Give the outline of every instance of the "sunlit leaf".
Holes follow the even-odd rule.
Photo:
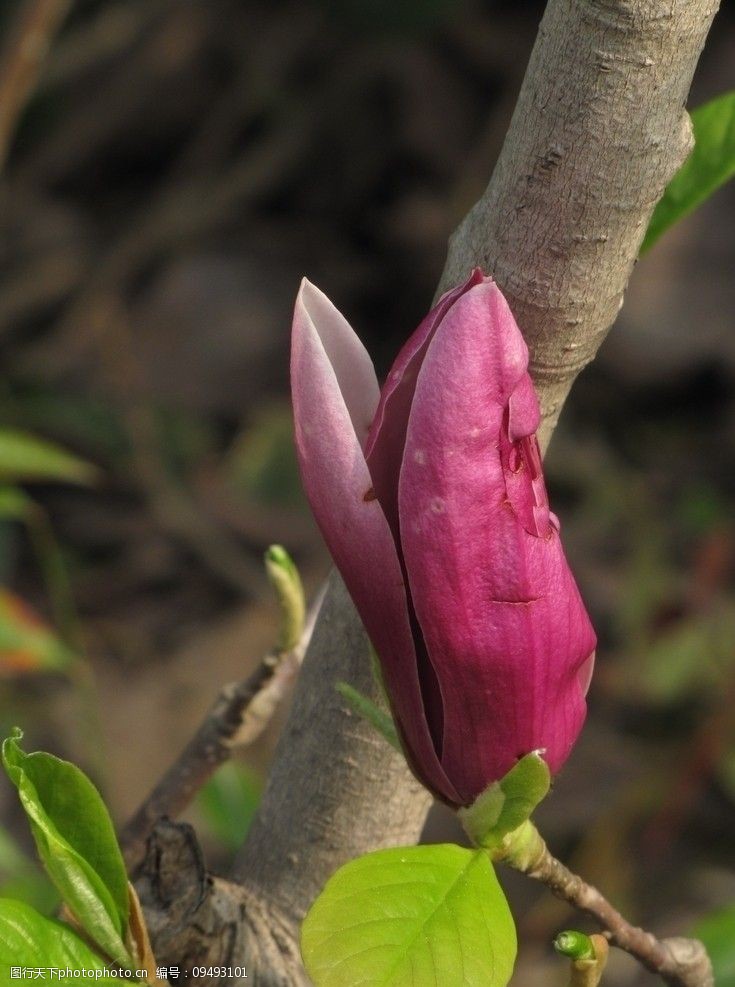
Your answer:
[[[84,983],[93,983],[107,985],[124,983],[137,984],[137,980],[104,975],[109,965],[86,944],[72,929],[60,922],[44,917],[27,904],[10,899],[0,899],[0,984],[9,986],[14,980],[21,982],[20,974],[13,973],[21,968],[46,971],[41,980],[50,981],[49,969],[54,969],[54,983],[63,986]],[[89,971],[86,976],[77,976],[77,971]],[[66,978],[61,971],[70,970],[70,975]]]
[[[31,823],[31,827],[42,862],[65,902],[83,929],[106,954],[123,966],[129,965],[130,958],[123,941],[129,913],[127,876],[111,820],[101,797],[92,783],[75,765],[43,752],[25,754],[17,742],[23,735],[17,731],[3,743],[2,754],[5,769],[18,790],[21,802]]]
[[[332,877],[306,917],[302,930],[302,953],[307,971],[316,987],[412,987],[437,984],[443,987],[505,987],[511,977],[516,953],[516,938],[513,920],[487,854],[450,844],[381,850],[348,863]]]

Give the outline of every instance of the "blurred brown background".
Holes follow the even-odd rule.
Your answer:
[[[52,524],[72,593],[75,659],[65,673],[24,673],[0,657],[0,726],[23,725],[29,749],[44,748],[75,759],[95,777],[122,822],[190,733],[222,683],[243,675],[272,642],[276,613],[262,573],[261,552],[274,540],[291,550],[313,592],[329,563],[300,494],[291,447],[286,365],[291,305],[303,273],[328,292],[367,342],[381,371],[425,312],[442,267],[447,237],[485,186],[504,135],[543,7],[539,2],[391,0],[81,0],[73,5],[42,66],[38,85],[19,121],[0,183],[0,423],[54,440],[100,468],[95,485],[39,484],[26,488]],[[735,594],[733,583],[735,464],[735,189],[733,184],[664,238],[638,266],[619,325],[574,390],[548,458],[550,492],[601,638],[585,736],[542,813],[549,842],[634,918],[663,932],[687,931],[700,915],[735,899]],[[274,731],[193,810],[215,867],[223,867],[240,830],[231,817],[253,811]],[[564,981],[549,940],[572,919],[565,908],[520,880],[511,882],[524,947],[514,983],[527,987]],[[0,521],[0,580],[62,634],[52,603],[54,579],[22,525]],[[735,16],[724,4],[691,93],[693,106],[735,85]],[[7,888],[34,881],[17,855],[29,847],[9,783],[0,786],[1,818],[11,841],[0,866]],[[634,983],[637,968],[616,954],[609,985]],[[0,9],[2,40],[22,4],[5,0]],[[437,816],[429,832],[446,835],[447,821]]]

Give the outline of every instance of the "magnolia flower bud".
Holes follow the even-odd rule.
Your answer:
[[[381,662],[384,680],[407,759],[420,780],[446,803],[469,805],[488,785],[504,776],[522,755],[541,748],[553,773],[567,758],[584,722],[596,638],[561,546],[558,520],[549,510],[537,440],[539,406],[528,371],[528,350],[499,287],[476,269],[466,283],[444,295],[401,349],[381,394],[370,357],[344,318],[317,288],[304,279],[296,301],[292,340],[292,384],[297,449],[305,490],[322,533],[351,594]]]

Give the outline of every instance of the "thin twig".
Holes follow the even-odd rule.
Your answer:
[[[0,171],[4,164],[17,123],[35,87],[41,66],[52,39],[58,30],[71,4],[71,0],[26,0],[20,10],[16,21],[10,30],[9,39],[0,59]]]
[[[517,858],[505,857],[505,861],[528,876],[541,882],[556,896],[591,916],[599,923],[610,943],[628,952],[650,971],[658,975],[671,987],[714,987],[714,978],[711,963],[703,944],[697,940],[676,937],[659,940],[652,933],[630,924],[607,900],[596,888],[588,884],[553,856],[537,831],[533,828],[531,842]]]
[[[219,767],[231,757],[233,750],[249,745],[261,734],[288,693],[296,676],[308,644],[322,597],[321,593],[310,609],[300,641],[292,650],[280,653],[272,652],[265,656],[253,673],[240,682],[225,685],[189,743],[155,786],[121,832],[120,841],[129,871],[133,873],[144,857],[146,842],[158,820],[163,817],[175,818],[189,805],[193,798]]]

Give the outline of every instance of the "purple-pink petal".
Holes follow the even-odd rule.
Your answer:
[[[319,290],[305,280],[299,293],[294,314],[291,370],[297,452],[305,491],[327,545],[355,603],[381,661],[386,685],[410,759],[426,784],[448,802],[458,802],[457,792],[441,767],[431,739],[424,712],[403,576],[392,534],[374,490],[362,446],[378,403],[378,386],[369,357],[345,319]]]
[[[476,268],[464,284],[443,294],[436,305],[422,321],[402,348],[393,364],[381,393],[379,404],[368,437],[365,450],[375,490],[396,538],[398,538],[398,480],[410,410],[419,371],[434,332],[456,300],[473,286],[483,282],[483,274]]]
[[[534,432],[539,411],[527,373],[528,351],[498,286],[487,280],[459,296],[436,329],[423,359],[411,405],[398,494],[401,544],[413,605],[439,684],[443,706],[442,765],[464,801],[472,800],[492,780],[503,776],[523,754],[543,747],[552,772],[560,768],[581,728],[586,711],[579,671],[593,650],[596,639],[562,550],[557,527],[549,514]]]

